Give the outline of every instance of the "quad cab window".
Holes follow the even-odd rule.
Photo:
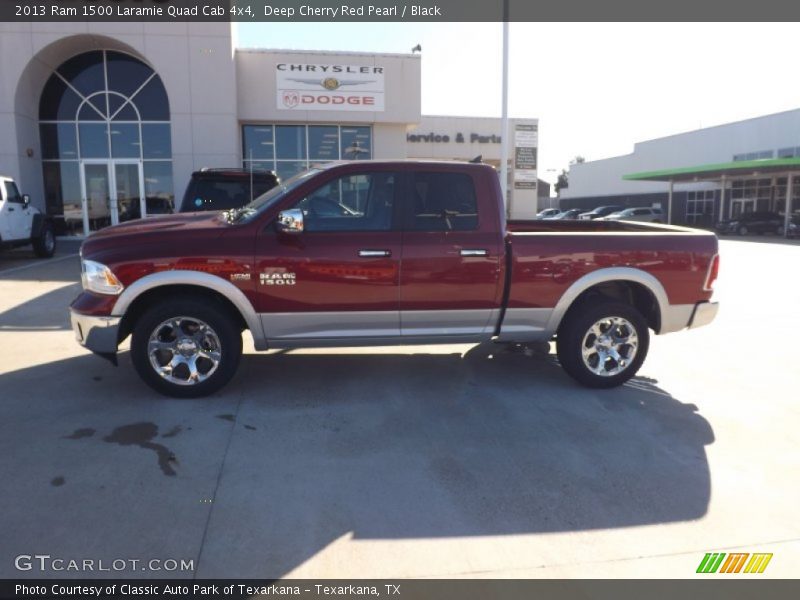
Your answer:
[[[386,231],[392,229],[392,218],[397,177],[395,173],[379,172],[350,174],[333,180],[316,189],[297,203],[295,207],[303,211],[306,232],[355,231]]]

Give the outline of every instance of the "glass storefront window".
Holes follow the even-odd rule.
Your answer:
[[[141,145],[139,137],[139,124],[127,124],[114,123],[110,129],[112,158],[140,158],[141,152]]]
[[[274,144],[273,127],[270,125],[262,126],[243,126],[243,141],[245,150],[244,157],[245,160],[251,160],[274,159]]]
[[[347,127],[343,126],[341,129],[341,159],[352,160],[367,159],[371,158],[371,127]]]
[[[74,120],[77,111],[82,99],[73,91],[68,86],[58,75],[53,74],[49,79],[43,90],[40,106],[40,120]]]
[[[305,126],[293,125],[280,125],[275,127],[276,149],[276,154],[278,159],[307,159],[306,144],[306,130]]]
[[[78,127],[79,133],[81,158],[108,158],[109,154],[108,125],[100,123],[80,123]]]
[[[156,124],[144,123],[142,126],[143,158],[148,159],[167,159],[171,158],[171,138],[170,125],[166,123],[160,123]]]
[[[109,223],[141,216],[139,183],[146,178],[146,207],[151,214],[171,212],[174,198],[171,155],[171,139],[169,102],[163,83],[151,67],[135,57],[114,51],[98,50],[73,57],[55,69],[43,89],[39,104],[39,120],[47,212],[55,217],[58,232],[80,233],[85,225],[91,230]]]
[[[47,159],[78,159],[78,154],[76,132],[76,127],[74,123],[54,123],[50,124],[43,124],[40,129],[42,158]]]
[[[245,169],[274,171],[283,180],[315,164],[342,159],[361,160],[372,158],[372,128],[368,126],[312,125],[264,125],[242,125],[242,144],[243,165]]]
[[[80,222],[81,200],[79,165],[78,161],[63,161],[59,162],[47,162],[43,163],[45,190],[45,203],[48,214],[55,216],[70,216]]]
[[[167,214],[173,212],[174,200],[172,166],[170,161],[144,161],[144,168],[145,194],[148,214]]]
[[[334,126],[308,126],[309,153],[309,159],[313,161],[330,161],[339,159],[338,147],[339,137],[338,127]]]

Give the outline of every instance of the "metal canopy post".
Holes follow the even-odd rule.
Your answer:
[[[785,205],[784,230],[784,237],[788,239],[789,233],[789,227],[792,211],[793,181],[793,173],[789,172],[787,175],[786,198]]]
[[[719,219],[717,220],[721,221],[725,220],[725,203],[726,181],[726,176],[724,173],[721,177],[720,205]]]
[[[672,210],[674,181],[670,178],[669,183],[668,199],[667,214],[667,223],[672,225],[673,219]]]

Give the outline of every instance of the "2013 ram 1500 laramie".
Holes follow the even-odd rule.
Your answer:
[[[712,233],[671,226],[615,221],[539,221],[506,223],[497,172],[490,166],[470,163],[401,161],[360,161],[315,167],[281,184],[244,207],[220,213],[189,213],[135,221],[102,230],[89,237],[81,248],[83,292],[71,305],[71,320],[79,343],[115,361],[118,345],[131,334],[131,359],[143,381],[164,394],[185,397],[201,396],[219,389],[234,376],[242,351],[242,331],[249,328],[256,349],[367,345],[549,341],[555,337],[560,363],[571,376],[584,385],[601,388],[617,386],[636,374],[648,351],[650,329],[661,334],[710,323],[718,309],[710,300],[718,268],[717,239]]]

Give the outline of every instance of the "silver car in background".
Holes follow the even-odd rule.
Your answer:
[[[610,214],[599,219],[602,220],[617,220],[647,222],[662,223],[664,218],[663,212],[660,208],[650,207],[638,207],[634,208],[630,208]]]

